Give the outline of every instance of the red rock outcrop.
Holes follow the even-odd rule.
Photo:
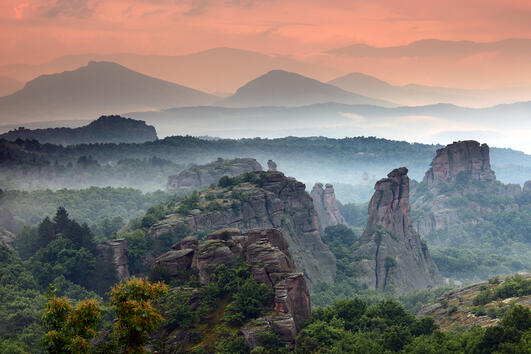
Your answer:
[[[375,184],[375,192],[368,206],[368,219],[366,227],[356,246],[355,255],[361,258],[359,265],[361,273],[358,279],[372,288],[383,290],[391,290],[398,295],[421,289],[430,288],[443,285],[443,280],[426,247],[411,224],[409,194],[409,179],[407,175],[407,168],[403,167],[394,170],[388,174],[388,178],[382,179]]]
[[[151,227],[146,235],[154,239],[165,233],[186,229],[191,235],[231,227],[244,231],[255,229],[268,229],[275,228],[281,230],[288,244],[297,270],[304,273],[310,287],[321,281],[333,282],[336,271],[336,259],[321,239],[321,226],[310,195],[306,192],[304,184],[277,171],[253,172],[249,174],[250,182],[242,182],[230,187],[213,187],[199,193],[198,208],[184,213],[177,212],[168,216],[160,222]],[[145,263],[149,266],[157,254]],[[175,205],[178,212],[180,205]],[[214,204],[216,208],[210,208]]]
[[[316,183],[313,188],[310,194],[313,200],[314,206],[318,215],[320,224],[322,230],[329,226],[334,226],[340,224],[347,224],[347,223],[340,211],[338,203],[336,199],[334,189],[332,184],[326,184],[323,190],[323,183]]]
[[[425,173],[424,181],[429,185],[436,184],[442,182],[455,182],[458,174],[462,173],[469,178],[483,182],[494,182],[496,179],[494,171],[490,168],[489,148],[487,144],[480,144],[476,141],[471,140],[455,142],[441,149],[437,150],[436,156],[431,163],[431,168]]]
[[[196,238],[188,237],[175,245],[172,250],[162,255],[155,260],[154,266],[164,267],[171,276],[176,276],[180,273],[193,269],[199,274],[199,280],[202,285],[208,284],[211,275],[218,265],[232,266],[238,257],[243,255],[251,268],[251,274],[257,282],[265,284],[273,290],[275,295],[274,308],[276,315],[261,317],[241,330],[250,347],[256,346],[258,342],[257,337],[259,333],[274,328],[280,332],[282,340],[288,344],[293,344],[296,336],[303,322],[311,317],[311,306],[310,295],[306,280],[302,273],[295,272],[295,266],[289,250],[289,244],[278,229],[269,229],[263,230],[251,229],[246,236],[234,228],[219,230],[206,236],[207,240],[198,244]],[[262,324],[257,327],[256,323]]]

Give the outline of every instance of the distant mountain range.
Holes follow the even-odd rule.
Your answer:
[[[491,146],[508,146],[530,152],[531,148],[527,134],[531,129],[531,121],[528,116],[531,111],[531,102],[521,102],[516,104],[500,105],[484,108],[470,108],[447,104],[440,104],[420,106],[385,107],[370,105],[352,105],[333,103],[320,104],[297,107],[260,107],[234,108],[214,106],[204,107],[184,107],[159,111],[128,113],[126,115],[136,119],[140,119],[156,126],[160,136],[188,134],[198,136],[206,135],[224,137],[251,137],[316,136],[340,137],[351,136],[377,136],[397,140],[415,141],[426,143],[450,143],[455,139],[474,139],[488,142]],[[500,127],[500,118],[503,117],[504,125]]]
[[[479,90],[474,90],[431,86],[411,84],[405,85],[393,85],[372,76],[361,73],[351,73],[327,82],[348,91],[363,95],[394,102],[404,105],[426,105],[440,103],[448,103],[465,106],[484,107],[491,106],[497,102],[515,102],[527,100],[531,98],[531,86],[527,87],[502,88]]]
[[[218,103],[223,106],[236,107],[279,106],[292,107],[312,104],[332,102],[351,104],[368,104],[384,106],[396,106],[396,104],[387,101],[375,99],[346,91],[333,85],[324,83],[298,74],[281,70],[273,70],[249,82],[237,90],[235,94]]]
[[[328,51],[328,53],[345,57],[462,57],[487,52],[502,52],[507,55],[516,54],[516,55],[531,54],[531,39],[527,38],[512,38],[498,41],[488,42],[462,41],[453,41],[434,39],[426,39],[415,41],[405,45],[382,47],[377,47],[364,44],[356,44]]]
[[[0,135],[0,139],[11,141],[19,139],[26,140],[38,140],[41,144],[48,143],[66,145],[97,143],[140,143],[157,140],[157,134],[155,128],[146,124],[145,122],[117,116],[103,116],[98,119],[85,126],[77,128],[71,128],[63,127],[59,128],[37,129],[33,130],[24,128],[19,128]]]
[[[6,76],[0,76],[0,97],[8,95],[13,93],[17,91],[23,87],[24,85],[23,83],[19,81]]]
[[[161,109],[179,106],[207,105],[219,99],[215,96],[183,86],[153,78],[136,72],[115,63],[105,62],[91,62],[86,66],[59,74],[43,75],[27,83],[24,88],[11,95],[0,98],[0,119],[5,123],[27,122],[49,120],[87,119],[106,114],[113,114],[132,110],[137,111]]]
[[[327,80],[345,73],[344,71],[301,61],[288,56],[273,56],[246,50],[221,47],[190,54],[176,56],[127,54],[88,54],[63,56],[44,64],[38,65],[24,65],[26,64],[0,66],[0,75],[12,76],[15,72],[19,81],[28,81],[42,74],[48,74],[70,70],[86,65],[91,61],[111,61],[147,75],[174,82],[208,92],[228,92],[232,93],[247,82],[271,70],[278,69],[293,71],[322,80]]]

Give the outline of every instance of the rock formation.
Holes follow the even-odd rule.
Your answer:
[[[340,224],[347,224],[347,223],[340,211],[338,202],[335,197],[334,189],[332,184],[326,184],[324,190],[322,183],[316,183],[311,192],[311,196],[313,200],[314,206],[317,212],[322,230],[329,226],[332,226]]]
[[[396,294],[402,294],[421,289],[430,288],[443,285],[443,280],[426,247],[411,225],[409,195],[409,179],[407,175],[407,168],[403,167],[394,170],[385,178],[377,182],[375,186],[375,192],[369,204],[367,225],[355,248],[354,255],[361,258],[359,265],[360,271],[359,281],[366,284],[370,287],[381,290],[391,290]]]
[[[303,272],[311,287],[320,281],[333,282],[337,268],[335,258],[326,245],[322,242],[319,221],[310,196],[305,190],[305,185],[276,171],[270,172],[253,172],[244,176],[248,181],[242,179],[235,185],[227,187],[216,187],[201,191],[196,209],[182,211],[180,204],[176,205],[176,213],[169,215],[160,222],[152,226],[148,232],[148,236],[157,239],[160,234],[184,229],[192,235],[228,227],[234,227],[244,231],[255,228],[260,229],[279,228],[286,239],[297,270]]]
[[[430,168],[426,173],[422,183],[418,184],[412,191],[412,207],[417,213],[413,225],[422,237],[431,242],[430,234],[438,230],[447,230],[456,225],[468,222],[481,223],[486,213],[503,211],[503,203],[487,203],[486,200],[495,195],[502,199],[516,196],[522,193],[521,185],[513,184],[505,185],[496,180],[495,173],[490,167],[489,148],[486,144],[480,144],[475,141],[463,141],[451,144],[437,151]],[[445,241],[437,237],[437,246],[444,245]],[[462,216],[464,208],[468,211],[466,219]],[[515,209],[518,205],[511,205]],[[451,246],[456,247],[455,243]]]
[[[268,171],[277,171],[277,164],[272,160],[268,160],[268,164],[267,162],[268,167]]]
[[[252,229],[248,231],[246,237],[239,229],[230,228],[219,230],[208,235],[207,240],[199,244],[195,238],[189,237],[173,246],[172,250],[155,259],[154,266],[164,266],[172,275],[192,269],[199,274],[199,280],[202,285],[208,284],[212,273],[218,265],[232,266],[242,254],[251,268],[251,274],[257,282],[265,284],[273,290],[275,295],[273,308],[276,314],[259,318],[241,329],[245,339],[252,348],[258,344],[258,333],[275,328],[280,334],[281,340],[288,344],[293,344],[298,331],[304,321],[311,317],[311,305],[309,291],[304,276],[300,273],[296,273],[294,263],[288,248],[289,244],[278,229],[268,229],[264,230]]]
[[[234,177],[250,171],[262,171],[262,167],[254,158],[239,158],[231,160],[225,160],[220,158],[216,161],[205,165],[196,165],[174,176],[169,176],[167,186],[167,191],[188,190],[192,190],[207,186],[218,181],[221,177],[225,176]]]
[[[99,252],[104,261],[111,262],[115,267],[117,274],[119,280],[125,279],[130,276],[129,267],[129,260],[127,254],[127,242],[123,239],[114,239],[99,244],[98,247]]]
[[[12,233],[6,230],[2,227],[0,227],[0,245],[7,246],[5,247],[11,248],[13,247],[13,243],[15,239],[15,235]]]
[[[487,281],[471,284],[451,289],[438,298],[434,303],[423,306],[417,315],[418,318],[426,316],[432,317],[442,330],[450,330],[457,325],[469,329],[475,326],[479,326],[485,328],[499,323],[500,318],[496,316],[487,316],[488,309],[495,309],[502,312],[512,306],[516,305],[520,305],[531,309],[531,295],[522,295],[504,299],[495,298],[480,306],[479,309],[484,311],[482,313],[478,311],[478,306],[474,305],[474,300],[480,293],[482,289],[489,289],[491,292],[498,285]],[[526,278],[528,281],[531,280],[531,273],[527,272],[519,272],[518,275]],[[497,278],[502,282],[515,276],[517,274],[511,274]],[[453,312],[448,311],[449,308],[454,308]]]
[[[431,164],[431,168],[425,173],[424,181],[429,185],[445,182],[455,182],[459,174],[463,175],[474,180],[484,182],[494,182],[496,179],[494,171],[490,169],[489,148],[487,144],[480,144],[476,141],[468,140],[470,141],[461,141],[448,145],[444,148],[437,150],[436,155]]]
[[[527,180],[529,181],[526,181],[523,187],[522,191],[525,192],[531,192],[531,180]]]

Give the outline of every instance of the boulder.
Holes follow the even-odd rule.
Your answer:
[[[194,249],[181,249],[179,250],[172,250],[158,257],[154,262],[154,266],[162,266],[171,276],[175,276],[180,273],[186,271],[190,269],[192,265],[194,257]]]
[[[293,317],[286,315],[279,315],[277,316],[267,316],[256,319],[252,321],[248,324],[242,327],[241,331],[245,340],[251,349],[253,349],[261,344],[259,338],[261,333],[268,332],[278,335],[279,339],[284,343],[294,347],[297,330]]]
[[[171,247],[173,248],[171,249],[178,250],[191,249],[196,250],[198,247],[198,241],[197,237],[189,236],[184,238]]]
[[[230,267],[234,264],[238,256],[238,255],[232,252],[226,241],[214,240],[208,240],[199,246],[197,257],[197,267],[199,274],[199,280],[202,285],[207,284],[210,280],[210,276],[218,265],[223,265]]]

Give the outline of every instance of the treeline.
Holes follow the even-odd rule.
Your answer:
[[[72,218],[82,223],[87,223],[97,239],[106,239],[132,219],[144,214],[152,206],[168,200],[169,194],[161,191],[150,193],[142,193],[141,191],[129,188],[113,188],[109,187],[103,188],[92,187],[87,189],[73,190],[62,189],[57,191],[47,190],[31,191],[33,192],[11,190],[0,192],[0,226],[14,233],[20,232],[24,225],[30,226],[37,225],[46,216],[53,217],[58,207],[63,207],[68,210]]]
[[[103,166],[112,166],[117,168],[120,161],[147,161],[155,158],[166,162],[166,169],[170,169],[171,164],[177,164],[183,169],[184,165],[210,162],[218,158],[253,157],[264,163],[270,159],[275,160],[282,171],[301,180],[310,183],[318,180],[358,185],[367,178],[379,178],[398,166],[407,166],[411,177],[421,180],[439,146],[403,142],[369,137],[334,139],[322,137],[302,138],[290,137],[278,139],[215,139],[207,140],[186,136],[176,136],[141,144],[89,144],[64,147],[50,144],[40,144],[35,141],[18,141],[14,143],[1,142],[0,166],[17,167],[17,172],[27,177],[37,169],[46,171],[56,166],[58,171],[69,166],[77,166],[79,159],[83,157],[92,159],[102,166],[98,174],[109,174]],[[491,154],[493,165],[504,172],[502,181],[522,183],[529,178],[531,171],[531,157],[516,151],[505,149],[492,149]],[[115,172],[117,182],[121,178],[124,185],[131,186],[137,179]],[[128,165],[140,176],[145,176],[147,162],[143,162],[144,166],[136,168],[129,162]],[[0,187],[9,181],[1,178],[8,171],[2,170],[0,176]],[[66,173],[63,186],[73,178]],[[367,190],[355,192],[356,196],[365,195]],[[153,179],[158,172],[150,171]],[[496,158],[498,152],[503,158]]]

